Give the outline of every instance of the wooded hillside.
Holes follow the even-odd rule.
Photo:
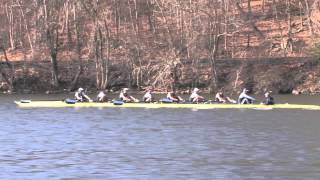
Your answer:
[[[47,82],[50,81],[50,88],[54,89],[65,88],[72,90],[86,81],[93,81],[96,89],[104,89],[116,86],[132,86],[140,89],[147,86],[169,88],[174,88],[182,86],[181,79],[191,79],[189,86],[198,86],[202,79],[206,79],[209,86],[214,89],[221,88],[222,74],[218,61],[227,61],[231,59],[256,59],[296,57],[310,57],[312,48],[317,41],[320,31],[320,0],[314,0],[1,0],[0,8],[1,56],[2,62],[0,66],[1,78],[3,82],[2,86],[7,86],[10,91],[19,88],[27,88],[27,86],[21,86],[21,82],[36,78]],[[201,61],[207,61],[207,66],[201,65]],[[238,79],[239,71],[235,75]]]

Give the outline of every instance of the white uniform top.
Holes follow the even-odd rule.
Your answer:
[[[152,99],[152,94],[150,92],[146,92],[146,93],[143,97],[143,99]]]
[[[219,93],[218,92],[215,96],[215,100],[222,101],[224,101],[224,99],[223,95],[222,95]]]
[[[97,96],[98,99],[100,99],[106,96],[106,94],[102,91],[101,90]]]
[[[190,95],[190,99],[198,98],[200,96],[196,93],[198,92],[194,92]]]
[[[119,96],[120,99],[124,99],[128,97],[125,95],[127,93],[121,92]]]
[[[75,93],[75,97],[77,101],[78,100],[82,101],[83,99],[83,93],[78,91]]]

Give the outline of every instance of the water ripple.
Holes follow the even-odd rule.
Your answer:
[[[4,104],[0,108],[1,115],[0,120],[0,179],[7,179],[318,179],[320,175],[319,170],[320,164],[319,160],[320,152],[319,112],[313,111],[286,111],[282,110],[270,111],[236,110],[200,110],[196,111],[181,109],[98,109],[93,108],[77,109],[68,108],[64,109],[18,109],[12,104],[10,99],[4,99]]]

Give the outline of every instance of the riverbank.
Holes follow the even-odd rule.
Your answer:
[[[175,86],[180,94],[189,94],[193,87],[201,88],[206,93],[213,93],[219,89],[223,88],[227,93],[239,93],[245,87],[251,89],[252,93],[262,93],[267,89],[280,94],[320,94],[320,66],[317,60],[310,58],[274,58],[272,59],[223,59],[216,61],[217,77],[218,87],[214,90],[210,88],[211,81],[210,77],[210,65],[209,61],[204,59],[199,61],[197,68],[193,67],[192,63],[187,60],[182,61],[182,65],[178,70],[178,74]],[[29,61],[26,62],[18,61],[13,63],[15,75],[13,82],[13,92],[25,94],[40,93],[52,94],[59,93],[66,93],[76,90],[69,87],[77,72],[77,64],[69,61],[63,61],[59,62],[59,73],[60,87],[54,87],[51,82],[51,63],[48,61],[35,62]],[[158,78],[159,74],[147,69],[144,72],[149,76],[142,76],[139,88],[136,82],[126,70],[126,64],[118,63],[112,63],[110,66],[109,79],[107,89],[110,92],[116,92],[125,87],[129,87],[133,90],[142,92],[147,88],[152,87],[158,93],[164,93],[172,88],[172,83],[154,85],[153,80]],[[84,65],[84,69],[75,87],[82,87],[91,92],[97,92],[96,81],[95,62],[86,61]],[[0,84],[0,91],[6,94],[9,90],[8,85],[2,77]],[[169,76],[168,82],[172,81]],[[157,67],[157,64],[152,65]]]

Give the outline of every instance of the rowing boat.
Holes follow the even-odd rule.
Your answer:
[[[313,105],[291,104],[280,104],[272,105],[250,104],[200,104],[166,103],[125,103],[118,105],[108,102],[109,103],[87,102],[81,102],[73,104],[69,104],[63,101],[15,101],[18,107],[25,108],[55,108],[76,107],[83,108],[87,107],[98,108],[111,108],[115,107],[132,108],[179,108],[212,109],[263,109],[261,110],[268,109],[301,109],[316,110],[320,110],[320,105]]]

